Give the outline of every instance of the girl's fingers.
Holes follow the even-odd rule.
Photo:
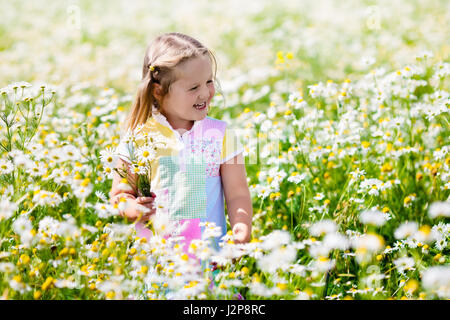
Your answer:
[[[154,201],[154,197],[139,197],[136,199],[138,203],[143,203],[152,202]]]

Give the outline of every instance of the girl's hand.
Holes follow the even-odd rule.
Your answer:
[[[126,209],[126,215],[129,219],[134,221],[138,219],[143,222],[148,221],[152,215],[156,213],[156,209],[154,205],[154,200],[156,196],[153,192],[151,197],[139,197],[132,201],[130,210]]]
[[[247,224],[240,222],[239,222],[234,225],[232,229],[233,235],[233,239],[235,243],[246,243],[250,241],[250,230]]]

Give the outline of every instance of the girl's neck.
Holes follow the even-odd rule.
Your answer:
[[[174,120],[167,116],[165,113],[161,112],[161,113],[166,119],[173,129],[181,133],[181,134],[192,129],[193,126],[195,121],[191,120],[184,120],[178,119]]]

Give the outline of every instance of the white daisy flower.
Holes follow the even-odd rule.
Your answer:
[[[75,189],[74,192],[73,192],[76,197],[80,199],[84,199],[88,197],[91,193],[93,189],[92,185],[90,184],[87,186],[81,186]]]
[[[402,274],[404,274],[405,271],[414,270],[414,268],[415,262],[413,258],[409,257],[402,257],[400,258],[393,261],[393,262],[397,269],[397,271],[401,273]]]
[[[289,178],[287,179],[290,183],[291,182],[298,184],[305,179],[307,175],[306,173],[298,174],[298,172],[293,172]]]
[[[0,174],[7,174],[11,173],[14,169],[14,164],[9,160],[0,159]]]
[[[408,221],[403,223],[395,230],[394,235],[396,239],[403,239],[411,236],[415,234],[418,230],[418,223],[416,222],[408,222]]]
[[[386,222],[387,221],[386,217],[384,213],[375,208],[371,208],[360,213],[360,221],[364,224],[368,224],[380,227],[381,226],[383,226]]]
[[[438,202],[434,202],[429,206],[428,211],[430,218],[445,217],[447,218],[450,217],[450,202],[448,201],[436,201]]]
[[[9,201],[9,199],[5,198],[0,200],[0,221],[4,219],[9,219],[14,213],[17,209],[18,207],[16,203]]]
[[[102,150],[100,153],[100,159],[103,165],[108,168],[114,168],[118,159],[118,157],[114,150],[110,148],[106,148],[106,150]]]
[[[111,216],[112,214],[111,205],[110,205],[106,203],[96,203],[94,207],[96,212],[100,219],[101,218],[107,218]]]
[[[139,148],[135,151],[135,155],[139,161],[145,164],[147,164],[154,160],[156,156],[156,151],[153,147],[148,145],[145,145]]]
[[[316,222],[309,229],[311,235],[314,236],[320,236],[326,234],[333,233],[337,232],[337,226],[336,224],[333,220],[327,219]]]

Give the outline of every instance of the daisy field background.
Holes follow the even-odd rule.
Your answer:
[[[1,1],[0,29],[0,297],[4,299],[446,299],[450,298],[449,235],[450,199],[449,33],[450,5],[447,1],[267,1],[179,1]],[[116,158],[114,151],[122,137],[120,126],[129,111],[140,77],[144,51],[149,41],[160,33],[178,31],[195,37],[212,50],[218,59],[218,83],[210,115],[228,122],[238,133],[245,147],[246,165],[254,212],[252,241],[244,245],[234,244],[231,233],[226,235],[221,250],[213,250],[208,241],[216,232],[214,225],[207,225],[206,237],[192,244],[189,251],[201,259],[216,262],[217,270],[198,265],[175,242],[157,234],[149,240],[135,236],[134,225],[118,216],[118,206],[110,206],[108,197]]]

